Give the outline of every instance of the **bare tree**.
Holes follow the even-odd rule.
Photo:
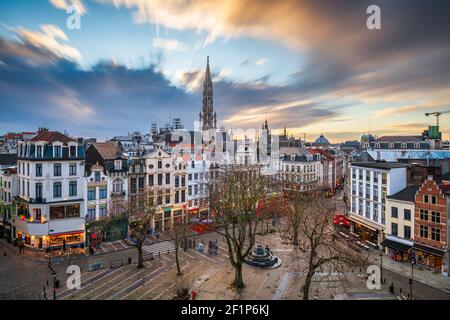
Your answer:
[[[300,217],[299,227],[301,243],[301,249],[307,256],[307,268],[305,282],[302,288],[303,299],[308,300],[313,277],[317,270],[324,268],[328,269],[330,273],[334,272],[343,275],[346,268],[367,265],[369,258],[369,253],[357,252],[350,248],[343,241],[336,237],[333,227],[333,205],[330,200],[326,198],[323,192],[319,191],[314,191],[308,199],[306,209]]]
[[[171,229],[168,230],[169,236],[174,244],[175,250],[175,256],[177,271],[177,275],[180,276],[183,274],[180,267],[179,258],[179,250],[182,245],[186,246],[187,237],[191,235],[189,226],[187,222],[188,218],[185,213],[182,217],[178,217],[178,219],[174,219],[174,223]]]
[[[211,209],[219,216],[220,223],[224,230],[224,234],[227,244],[230,262],[235,270],[235,277],[233,282],[233,286],[238,289],[245,288],[242,275],[242,266],[244,262],[244,258],[251,252],[255,244],[256,231],[259,229],[263,216],[258,213],[258,203],[264,199],[269,191],[268,177],[262,175],[258,166],[247,166],[231,165],[222,169],[218,177],[209,184],[209,197]]]
[[[122,213],[127,216],[129,232],[131,237],[135,239],[134,245],[136,246],[138,253],[138,261],[137,268],[144,268],[143,260],[143,245],[148,233],[148,231],[152,226],[153,220],[156,213],[160,211],[160,206],[156,204],[155,197],[156,193],[154,188],[146,188],[127,201],[123,202],[121,207]]]

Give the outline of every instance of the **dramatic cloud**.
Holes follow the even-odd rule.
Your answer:
[[[186,45],[182,43],[175,39],[154,38],[153,41],[153,47],[156,48],[161,48],[167,51],[172,51],[185,52],[186,50]]]
[[[66,10],[71,6],[75,6],[80,14],[82,15],[86,13],[86,9],[82,1],[83,0],[49,0],[50,3],[55,7],[59,9]]]
[[[58,27],[54,25],[41,25],[41,32],[37,31],[33,31],[20,27],[16,29],[17,34],[20,36],[23,41],[35,47],[44,49],[49,51],[59,57],[64,58],[75,61],[80,62],[82,57],[80,53],[77,49],[66,44],[60,42],[61,40],[66,42],[69,40],[66,34]]]

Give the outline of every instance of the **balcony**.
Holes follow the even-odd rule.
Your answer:
[[[111,197],[121,197],[125,196],[126,192],[125,194],[125,191],[112,191],[111,193]]]
[[[48,233],[48,223],[30,222],[27,220],[21,220],[16,217],[14,225],[16,226],[16,228],[24,233],[31,235],[40,236],[47,235]]]
[[[46,198],[42,198],[41,197],[37,198],[30,198],[29,201],[30,204],[45,204],[46,202]]]

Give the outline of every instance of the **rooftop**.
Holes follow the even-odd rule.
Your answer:
[[[354,166],[369,168],[382,169],[388,170],[396,168],[406,168],[408,165],[402,163],[392,162],[352,162],[351,165]]]
[[[410,202],[414,202],[415,200],[415,195],[419,188],[418,186],[409,186],[397,193],[386,197],[389,199],[392,199],[401,201]]]
[[[44,141],[49,143],[58,142],[68,143],[69,142],[74,142],[75,140],[57,131],[52,131],[42,130],[44,131],[39,131],[37,135],[32,139],[30,140],[35,142],[38,141]]]

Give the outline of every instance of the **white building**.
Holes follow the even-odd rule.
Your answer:
[[[191,159],[188,163],[187,169],[188,177],[187,182],[188,186],[187,199],[187,208],[189,213],[189,217],[204,219],[209,218],[209,208],[207,196],[208,196],[208,175],[210,167],[210,162],[206,160],[206,156],[202,152],[196,156],[191,155]]]
[[[156,204],[161,206],[161,211],[154,216],[153,228],[163,230],[172,226],[175,219],[180,218],[185,214],[187,198],[187,166],[186,162],[181,155],[160,149],[157,149],[144,156],[147,176],[147,187],[156,189]]]
[[[84,175],[84,164],[85,156],[83,147],[74,140],[58,132],[41,129],[32,140],[19,142],[17,167],[18,179],[18,194],[16,215],[13,219],[13,234],[31,248],[40,249],[57,250],[64,247],[83,248],[85,243],[85,220],[82,211],[84,207],[85,182]]]
[[[414,231],[415,196],[419,188],[416,186],[410,186],[386,198],[386,232],[387,238],[382,243],[389,255],[394,259],[400,261],[409,261],[410,257],[409,252],[413,245]]]
[[[355,162],[350,165],[351,174],[350,191],[350,213],[349,218],[351,222],[351,231],[359,235],[363,240],[367,240],[375,245],[379,244],[382,240],[386,222],[386,197],[394,194],[400,191],[406,187],[406,165],[398,163],[376,162]]]
[[[12,237],[12,233],[11,224],[12,218],[15,213],[14,203],[14,199],[18,194],[17,174],[17,170],[15,164],[10,166],[0,166],[0,238],[4,237],[11,241]]]
[[[293,181],[296,185],[300,185],[300,191],[306,191],[315,189],[319,187],[321,179],[320,175],[321,173],[321,157],[317,154],[312,154],[304,148],[284,148],[279,152],[283,155],[280,159],[281,170],[280,170],[284,180]],[[300,155],[296,152],[302,151]],[[293,150],[286,150],[291,149]]]

